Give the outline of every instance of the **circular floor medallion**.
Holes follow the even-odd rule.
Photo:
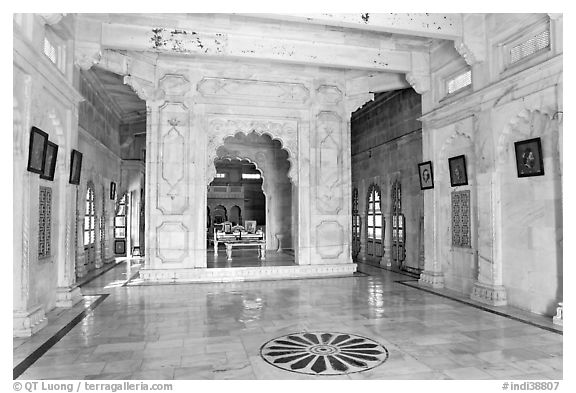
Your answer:
[[[388,359],[388,351],[384,346],[368,338],[348,333],[320,332],[304,332],[286,335],[269,341],[261,347],[260,354],[265,361],[274,366],[287,371],[313,375],[340,375],[365,371],[380,365]]]

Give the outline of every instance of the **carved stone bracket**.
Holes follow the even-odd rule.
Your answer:
[[[472,290],[471,299],[487,304],[495,306],[503,306],[507,304],[507,298],[506,291],[505,287],[499,285],[483,284],[485,283],[475,282]]]
[[[290,165],[288,176],[294,183],[297,181],[297,160],[298,154],[297,143],[298,139],[297,134],[297,122],[288,120],[244,119],[236,117],[231,118],[221,117],[210,119],[208,124],[207,156],[206,167],[208,179],[213,178],[215,174],[214,160],[217,155],[217,148],[224,143],[226,137],[233,136],[237,133],[247,134],[254,132],[259,135],[267,134],[273,139],[280,141],[283,147],[288,153]]]
[[[361,107],[366,103],[370,101],[373,101],[374,97],[374,93],[361,93],[363,94],[358,94],[346,97],[345,101],[345,105],[346,113],[350,114],[354,112]]]
[[[124,84],[131,86],[134,91],[142,100],[149,101],[164,101],[166,95],[163,89],[157,88],[150,82],[145,80],[128,75],[124,77]]]
[[[465,14],[463,17],[463,26],[461,38],[453,40],[455,48],[458,52],[470,66],[476,63],[485,61],[486,55],[485,35],[486,36],[485,14]]]
[[[412,52],[411,59],[411,71],[406,74],[406,80],[414,89],[417,93],[422,94],[430,90],[431,86],[430,65],[430,57],[429,53],[416,52]]]
[[[43,20],[45,24],[52,25],[59,23],[66,14],[62,13],[41,13],[39,14]]]
[[[406,74],[406,80],[410,85],[418,94],[422,94],[430,90],[431,79],[429,73],[415,73],[411,72]]]
[[[75,62],[80,68],[84,70],[88,70],[94,65],[98,64],[102,58],[101,46],[97,43],[86,43],[78,42],[75,47]]]

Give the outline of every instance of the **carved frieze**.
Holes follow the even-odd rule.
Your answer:
[[[327,104],[336,104],[341,101],[343,96],[342,92],[338,87],[334,86],[326,85],[321,85],[317,90],[318,97],[320,98],[320,102]]]
[[[159,80],[159,84],[160,88],[164,91],[166,95],[171,96],[182,96],[186,94],[190,89],[191,85],[189,81],[185,77],[181,75],[172,74],[168,74]]]
[[[316,250],[322,259],[337,259],[344,251],[344,230],[340,223],[333,221],[322,221],[316,228]]]
[[[183,261],[188,254],[189,249],[188,234],[189,228],[185,226],[182,222],[176,221],[172,221],[168,222],[164,222],[156,228],[156,256],[164,263],[178,263]]]
[[[342,120],[336,113],[330,112],[322,112],[317,116],[316,156],[317,163],[316,186],[316,204],[318,211],[327,214],[337,214],[341,210],[343,197],[342,192],[342,139],[341,134]]]
[[[309,97],[309,91],[303,84],[295,83],[274,82],[253,80],[232,79],[222,78],[204,78],[197,84],[197,89],[203,97],[213,97],[266,100],[268,102],[287,102],[304,103]]]
[[[187,184],[187,176],[189,165],[187,150],[189,132],[188,109],[183,103],[169,103],[160,108],[160,121],[157,175],[157,208],[164,214],[182,214],[188,207],[189,198]]]
[[[244,118],[236,116],[231,117],[225,116],[221,116],[208,119],[208,129],[206,153],[207,160],[206,162],[207,178],[209,179],[215,176],[214,160],[217,155],[217,148],[224,144],[225,137],[233,136],[237,133],[242,133],[248,135],[253,132],[259,135],[268,134],[272,139],[276,139],[281,142],[282,146],[288,153],[290,165],[291,164],[288,176],[292,181],[296,181],[297,171],[297,144],[298,140],[297,127],[297,122],[294,120],[275,120]]]

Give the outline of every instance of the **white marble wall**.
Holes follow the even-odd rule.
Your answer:
[[[466,48],[467,62],[448,44],[436,48],[431,57],[433,89],[423,95],[423,160],[433,160],[436,188],[425,192],[425,271],[421,277],[421,283],[453,289],[486,303],[497,305],[507,304],[540,314],[553,315],[558,302],[562,301],[562,233],[561,116],[556,115],[562,110],[562,56],[561,17],[542,14],[525,15],[492,15],[478,18],[476,27],[486,33],[486,43],[496,44],[487,53],[479,53],[479,46]],[[472,247],[468,250],[451,247],[451,222],[450,191],[468,188],[471,193]],[[551,31],[551,46],[527,61],[505,66],[506,43],[522,38],[521,30],[529,37],[529,32],[549,24]],[[539,137],[542,141],[545,176],[518,178],[515,163],[514,142]],[[472,68],[473,86],[451,97],[444,97],[441,86],[450,74],[467,66]],[[466,155],[469,182],[467,186],[450,187],[447,158],[461,154]]]
[[[13,213],[13,330],[15,336],[29,336],[46,325],[45,313],[57,306],[70,307],[81,299],[79,288],[73,287],[75,281],[74,228],[74,213],[69,207],[75,205],[75,187],[68,183],[70,151],[77,146],[77,127],[78,121],[77,104],[81,98],[72,83],[72,57],[67,57],[68,61],[62,64],[63,73],[41,52],[45,29],[61,21],[61,17],[48,20],[37,15],[26,14],[14,19],[13,88],[14,121],[13,138]],[[38,174],[27,171],[30,130],[33,125],[49,133],[49,139],[59,145],[54,181],[40,179]],[[40,186],[52,188],[51,223],[51,255],[47,258],[38,259],[38,224],[39,220],[38,203]],[[72,22],[70,18],[60,22],[67,26]],[[72,53],[72,46],[67,46],[67,55]]]

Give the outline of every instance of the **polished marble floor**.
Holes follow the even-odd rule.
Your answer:
[[[53,326],[31,339],[14,341],[14,366],[23,371],[18,379],[375,379],[562,379],[563,335],[521,320],[493,313],[451,298],[412,287],[418,283],[411,277],[365,265],[358,266],[361,273],[351,277],[228,283],[127,286],[127,282],[137,276],[138,265],[122,263],[82,286],[86,301],[68,312],[55,311],[50,314]],[[364,337],[386,349],[387,359],[366,371],[334,375],[312,375],[292,372],[272,365],[261,356],[262,346],[274,339],[305,332],[330,332]],[[34,350],[59,329],[55,325],[67,326],[82,311],[85,316],[45,352]]]

